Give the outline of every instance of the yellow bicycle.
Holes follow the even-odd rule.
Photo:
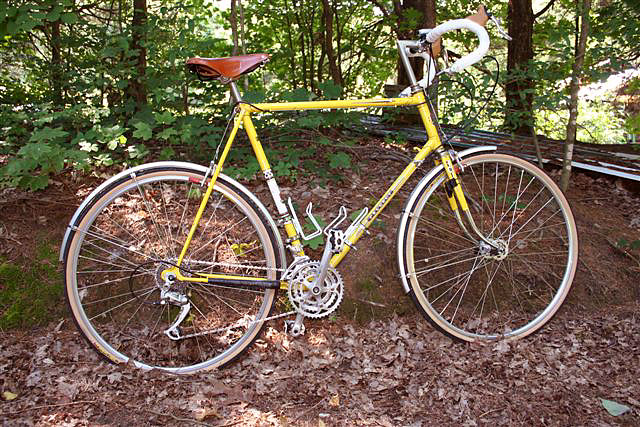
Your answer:
[[[457,72],[482,58],[490,43],[484,26],[491,16],[482,6],[474,16],[445,23],[431,30],[421,30],[418,41],[398,41],[398,51],[412,84],[406,97],[371,99],[251,104],[243,101],[234,80],[268,62],[264,54],[217,59],[191,58],[186,65],[203,78],[214,78],[228,84],[236,104],[223,151],[208,167],[173,161],[144,164],[117,174],[94,190],[77,210],[68,227],[61,249],[68,302],[79,329],[97,351],[115,363],[131,362],[143,369],[159,368],[174,373],[188,373],[221,366],[235,359],[253,343],[268,320],[296,315],[285,323],[287,331],[294,336],[304,333],[304,318],[323,318],[335,312],[344,297],[344,283],[336,268],[423,161],[433,162],[433,166],[418,183],[405,204],[397,231],[398,272],[405,291],[422,313],[435,327],[453,338],[465,341],[511,339],[527,336],[540,328],[554,315],[566,297],[575,274],[578,252],[577,231],[570,208],[558,186],[541,170],[521,158],[495,153],[495,147],[477,147],[458,152],[446,150],[425,87],[436,76],[430,48],[447,30],[466,29],[473,31],[481,41],[475,50],[440,73]],[[306,214],[317,230],[306,235],[290,199],[284,202],[252,121],[252,114],[278,111],[372,107],[414,106],[418,110],[429,139],[370,211],[365,207],[348,226],[340,228],[348,216],[343,206],[335,219],[322,230],[308,205]],[[221,172],[239,128],[246,132],[277,210],[275,219],[250,191]],[[306,256],[303,242],[323,233],[326,244],[320,261]],[[423,55],[430,68],[425,82],[417,82],[409,63],[410,55]],[[286,292],[292,311],[272,313],[278,291]]]

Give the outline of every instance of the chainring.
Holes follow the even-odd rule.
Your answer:
[[[342,278],[338,272],[333,267],[329,267],[327,273],[324,284],[319,285],[315,293],[312,287],[319,272],[319,267],[320,263],[316,261],[308,261],[299,265],[292,273],[289,281],[288,294],[289,299],[297,312],[309,318],[320,318],[325,317],[334,312],[338,307],[342,301],[344,293],[344,286]]]

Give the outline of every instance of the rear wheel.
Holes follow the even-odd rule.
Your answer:
[[[199,185],[205,174],[198,168],[151,165],[112,183],[91,200],[80,215],[65,251],[64,261],[67,298],[77,325],[94,348],[114,362],[132,362],[140,368],[160,368],[176,373],[188,373],[224,365],[242,353],[259,334],[275,300],[276,289],[252,289],[235,285],[226,286],[176,282],[168,286],[160,275],[162,271],[175,265],[206,188]],[[216,273],[276,279],[282,260],[273,228],[263,212],[243,188],[221,176],[215,186],[181,267],[183,275],[192,276],[198,273]]]
[[[481,232],[495,247],[466,236],[451,212],[446,196],[444,171],[416,189],[419,193],[408,210],[402,245],[401,260],[413,300],[427,319],[448,335],[465,341],[524,337],[539,329],[556,313],[570,289],[577,265],[578,247],[576,227],[568,202],[558,187],[542,170],[519,158],[495,153],[473,156],[463,160],[464,171],[458,174],[474,220]]]

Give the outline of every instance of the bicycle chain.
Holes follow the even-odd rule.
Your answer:
[[[183,339],[195,337],[219,332],[228,331],[236,327],[237,326],[228,326],[230,327],[221,328],[210,330],[184,335],[179,337],[179,339]],[[251,322],[247,325],[247,328],[251,326],[256,323],[263,322],[289,316],[296,313],[296,311],[291,311],[284,313],[267,317],[260,320],[255,320]]]
[[[283,268],[269,267],[265,267],[249,265],[239,264],[226,263],[222,262],[196,261],[188,261],[191,265],[202,264],[209,266],[215,266],[237,268],[242,268],[258,270],[273,271],[284,272],[287,270]]]
[[[295,261],[286,269],[281,268],[253,266],[220,262],[198,261],[191,261],[191,264],[202,264],[210,266],[215,266],[252,269],[259,270],[273,271],[286,272],[293,266],[297,264]],[[237,326],[230,326],[222,328],[208,330],[180,336],[180,339],[184,339],[201,336],[214,333],[217,333],[231,330]],[[247,328],[259,322],[264,322],[296,314],[295,310],[267,317],[260,320],[255,320],[247,324]]]

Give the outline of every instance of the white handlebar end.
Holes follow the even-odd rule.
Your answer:
[[[465,68],[481,60],[487,52],[489,48],[490,42],[488,34],[485,28],[472,20],[466,18],[464,19],[459,19],[446,22],[436,27],[427,34],[426,39],[430,44],[434,42],[447,32],[459,29],[467,29],[475,33],[479,40],[479,44],[473,52],[459,59],[450,67],[443,72],[451,73],[460,72]]]

